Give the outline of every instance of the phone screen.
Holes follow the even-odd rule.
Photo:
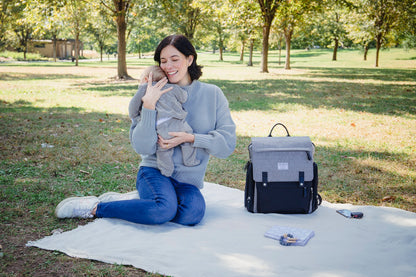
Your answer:
[[[340,209],[342,210],[337,210],[336,212],[344,216],[344,217],[351,218],[351,211],[346,209]]]

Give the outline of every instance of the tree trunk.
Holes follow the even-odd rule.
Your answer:
[[[53,37],[53,56],[54,62],[56,62],[57,56],[57,41],[56,34],[54,34]]]
[[[290,26],[284,31],[286,46],[286,55],[285,68],[286,70],[290,70],[291,69],[290,62],[290,55],[291,41],[291,37],[293,33],[293,31]]]
[[[219,60],[222,61],[223,61],[223,49],[222,45],[219,49]]]
[[[75,62],[76,60],[75,66],[78,66],[79,54],[79,32],[77,32],[75,36],[75,54],[74,52],[75,58]]]
[[[244,60],[244,56],[245,42],[243,39],[242,42],[240,56],[240,61],[242,62]]]
[[[269,40],[270,28],[270,24],[266,23],[265,24],[263,27],[263,40],[262,53],[261,68],[261,72],[266,73],[268,73],[268,56]]]
[[[223,61],[223,41],[221,33],[219,33],[219,60],[222,61]]]
[[[31,31],[23,29],[21,33],[22,35],[21,43],[20,43],[22,47],[24,55],[24,60],[28,59],[27,58],[27,54],[29,46],[29,38]]]
[[[376,58],[375,67],[378,67],[379,65],[379,53],[381,46],[382,35],[380,34],[379,33],[376,37]]]
[[[104,45],[100,44],[100,62],[103,62],[103,46]]]
[[[279,53],[279,57],[278,62],[280,66],[281,64],[281,52],[282,48],[281,43],[282,37],[280,33],[279,38],[278,45]]]
[[[258,0],[257,2],[259,3],[263,19],[263,40],[262,53],[261,68],[261,72],[268,73],[268,57],[269,39],[270,31],[274,17],[275,17],[276,11],[281,1],[275,0]]]
[[[224,47],[223,32],[221,25],[218,25],[217,28],[219,44],[219,60],[222,61],[223,61],[223,51]]]
[[[335,45],[334,47],[332,60],[335,61],[337,60],[337,52],[339,44],[339,42],[338,38],[334,38]]]
[[[255,40],[251,39],[250,42],[249,56],[249,60],[247,65],[249,66],[253,66],[253,61],[252,63],[253,57],[254,41]]]
[[[367,56],[369,49],[369,44],[365,44],[364,47],[364,61],[367,61]]]
[[[118,73],[117,78],[120,79],[126,79],[130,77],[127,72],[126,57],[126,34],[127,24],[126,24],[124,11],[119,11],[118,15],[117,16],[117,24],[118,46]]]

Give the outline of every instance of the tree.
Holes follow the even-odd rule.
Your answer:
[[[40,0],[37,5],[41,10],[41,15],[42,19],[40,23],[42,28],[42,35],[51,36],[53,43],[53,58],[56,63],[57,56],[57,42],[58,36],[62,30],[64,23],[62,19],[64,17],[62,13],[65,5],[65,0]]]
[[[403,5],[404,2],[400,0],[362,0],[361,3],[362,4],[361,9],[363,12],[372,23],[373,32],[376,43],[376,56],[375,67],[379,67],[379,53],[382,46],[386,41],[386,37],[392,30],[398,26],[399,20],[402,12],[406,9]]]
[[[147,46],[150,39],[155,37],[159,29],[159,25],[157,20],[153,20],[156,16],[155,11],[152,7],[148,2],[141,2],[135,4],[131,9],[132,19],[129,23],[127,31],[127,36],[128,40],[127,49],[128,52],[137,52],[140,58],[142,57],[142,53]],[[150,50],[154,50],[154,46],[152,46]]]
[[[363,60],[366,61],[368,52],[370,47],[370,43],[374,42],[374,40],[372,24],[365,16],[363,17],[362,13],[356,9],[355,9],[349,13],[349,20],[345,27],[347,31],[347,35],[354,43],[362,46],[363,50]]]
[[[416,48],[416,1],[412,0],[403,0],[403,4],[404,10],[402,10],[400,18],[400,22],[397,29],[395,31],[397,32],[397,36],[401,42],[404,47],[411,48]]]
[[[40,24],[37,23],[40,21],[40,14],[39,7],[37,2],[28,0],[28,1],[18,3],[14,5],[15,17],[11,24],[14,32],[17,38],[17,48],[24,53],[24,58],[26,61],[26,55],[28,51],[29,43],[30,40],[40,33],[41,29]]]
[[[261,72],[268,73],[268,58],[269,42],[269,38],[271,26],[276,14],[277,9],[284,0],[257,0],[260,6],[263,22],[263,40],[262,53],[261,68]]]
[[[231,12],[229,2],[228,0],[224,1],[218,1],[220,0],[212,1],[207,1],[201,0],[196,2],[196,6],[204,16],[203,17],[204,28],[212,30],[216,37],[215,41],[217,42],[219,51],[219,60],[223,62],[223,51],[225,47],[225,41],[228,36],[227,30],[229,27],[231,20],[229,15]]]
[[[347,22],[352,20],[351,16],[348,12],[348,8],[353,6],[345,0],[329,0],[322,2],[316,11],[314,19],[315,23],[314,22],[315,27],[322,38],[325,42],[326,40],[325,47],[329,47],[333,48],[332,60],[335,61],[337,60],[337,53],[339,46],[344,44],[344,42],[347,38],[347,33],[346,28]]]
[[[285,70],[291,70],[290,62],[290,58],[291,42],[295,27],[303,22],[305,13],[313,10],[316,8],[315,4],[318,4],[313,0],[283,0],[280,5],[278,11],[278,17],[276,23],[278,25],[278,29],[282,30],[285,37],[286,47],[286,53]]]
[[[75,60],[75,66],[78,66],[79,61],[80,41],[80,36],[86,25],[89,18],[90,9],[90,5],[89,0],[67,0],[67,5],[66,3],[65,9],[64,16],[68,22],[69,28],[70,33],[74,36],[75,42],[74,56]]]
[[[277,46],[279,51],[278,60],[278,64],[281,65],[281,57],[282,43],[284,38],[284,34],[283,31],[275,28],[272,28],[273,35],[272,38],[276,43],[277,41]]]
[[[243,0],[231,0],[230,3],[231,4],[230,15],[232,22],[232,27],[237,33],[237,35],[241,42],[240,61],[243,61],[245,45],[247,41],[249,44],[249,57],[248,66],[253,66],[252,57],[253,53],[254,43],[260,36],[260,32],[261,18],[259,15],[260,14],[259,7],[255,2]]]
[[[127,21],[129,9],[131,8],[132,0],[112,0],[112,5],[109,4],[109,0],[101,0],[101,3],[108,9],[109,9],[112,14],[116,20],[117,29],[118,49],[118,64],[117,79],[131,79],[127,72],[126,53],[126,39]]]
[[[94,19],[87,22],[87,32],[92,35],[96,42],[98,46],[100,53],[100,61],[103,62],[103,55],[104,49],[111,39],[116,32],[115,25],[113,28],[112,20],[111,16],[107,12],[107,10],[103,6],[96,2],[92,2],[91,4],[93,8],[90,17]]]
[[[5,48],[6,44],[6,34],[10,28],[10,24],[12,20],[12,8],[16,5],[12,5],[13,0],[0,0],[0,51]]]
[[[131,12],[133,20],[129,20],[128,33],[128,43],[127,47],[129,51],[138,53],[140,59],[143,52],[153,52],[160,41],[171,32],[171,28],[167,28],[165,20],[159,20],[159,15],[161,8],[160,6],[156,6],[150,2],[141,2],[135,4],[132,8]]]
[[[178,29],[180,33],[186,36],[189,40],[193,41],[197,26],[200,24],[203,15],[200,8],[198,4],[195,0],[184,0],[180,1],[174,0],[156,0],[156,3],[160,4],[162,9],[163,17],[161,17],[161,20],[165,20],[165,25],[169,25],[176,34]]]

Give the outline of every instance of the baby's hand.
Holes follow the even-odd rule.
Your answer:
[[[149,109],[153,109],[154,111],[157,102],[163,94],[173,89],[173,87],[168,88],[163,90],[163,87],[168,83],[168,79],[165,77],[159,81],[153,86],[152,83],[152,73],[150,73],[149,76],[148,80],[148,84],[145,95],[144,95],[142,99],[143,105],[144,108]]]

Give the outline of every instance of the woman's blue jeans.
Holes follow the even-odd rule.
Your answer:
[[[96,213],[96,217],[117,218],[137,223],[146,224],[162,224],[170,221],[184,225],[194,225],[199,223],[203,218],[205,211],[205,201],[200,191],[196,186],[179,182],[171,178],[162,175],[158,169],[149,167],[140,167],[137,177],[136,186],[140,196],[140,199],[127,200],[103,203],[98,204]]]

